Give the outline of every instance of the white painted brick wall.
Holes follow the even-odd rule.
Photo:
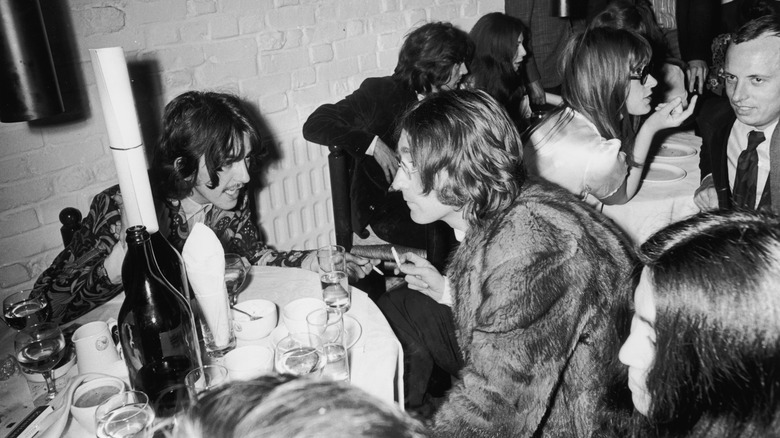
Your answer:
[[[192,88],[235,92],[260,109],[281,159],[270,167],[264,190],[257,194],[260,225],[270,242],[281,249],[318,247],[334,239],[326,148],[305,142],[299,130],[312,110],[322,103],[337,101],[356,88],[364,78],[391,74],[402,39],[410,28],[429,20],[448,20],[466,30],[484,13],[503,10],[503,0],[127,0],[110,4],[97,0],[63,0],[76,53],[75,67],[79,72],[89,106],[84,120],[51,126],[22,123],[0,123],[0,295],[30,285],[61,249],[58,214],[65,206],[73,206],[86,213],[93,194],[117,182],[88,55],[89,48],[122,46],[129,62],[146,62],[155,67],[160,90],[149,90],[146,99],[161,107],[173,97]]]

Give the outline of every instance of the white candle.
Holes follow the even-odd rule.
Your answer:
[[[141,134],[125,58],[121,47],[106,48],[89,50],[96,78],[96,82],[109,138],[109,143],[117,172],[127,218],[129,223],[125,226],[144,225],[150,233],[158,231],[159,227],[156,216]]]

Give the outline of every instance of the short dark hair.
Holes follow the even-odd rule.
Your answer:
[[[362,390],[347,383],[327,380],[317,380],[281,375],[268,375],[247,381],[234,381],[207,393],[195,405],[181,424],[178,436],[197,437],[274,438],[339,437],[406,438],[423,438],[429,435],[425,427],[395,406],[378,399]]]
[[[774,13],[770,15],[766,15],[749,21],[739,28],[731,42],[731,44],[738,44],[754,40],[760,37],[768,35],[771,36],[780,37],[780,17]]]
[[[398,61],[393,76],[407,87],[419,94],[429,94],[433,89],[447,83],[450,78],[453,66],[457,64],[470,62],[473,51],[473,43],[468,35],[463,31],[446,22],[431,22],[423,25],[409,33],[400,49]]]
[[[450,90],[436,93],[427,97],[413,106],[403,117],[399,125],[399,131],[408,138],[414,165],[419,171],[424,193],[428,194],[435,188],[441,203],[464,209],[464,217],[471,227],[479,227],[488,219],[503,211],[514,201],[524,180],[521,152],[522,145],[519,133],[503,107],[482,90]],[[444,179],[436,178],[446,174]]]
[[[673,224],[651,236],[641,247],[639,254],[653,287],[656,312],[656,357],[646,380],[652,403],[647,417],[653,425],[673,436],[689,436],[690,430],[705,431],[704,436],[767,436],[776,434],[780,416],[780,306],[780,218],[758,213],[735,212],[700,213],[687,220]]]
[[[218,171],[223,167],[245,158],[243,144],[246,139],[252,147],[251,158],[256,161],[263,155],[264,151],[259,132],[248,110],[237,96],[224,93],[196,91],[191,91],[179,95],[166,105],[163,120],[162,134],[153,154],[152,173],[156,195],[165,199],[182,199],[190,195],[196,183],[200,157],[204,157],[210,180],[206,187],[212,188],[219,185]]]

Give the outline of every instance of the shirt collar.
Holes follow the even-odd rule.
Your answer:
[[[203,215],[207,214],[213,207],[212,203],[201,204],[188,197],[185,198],[180,200],[181,210],[184,215],[186,221],[189,222],[196,215],[202,212]]]

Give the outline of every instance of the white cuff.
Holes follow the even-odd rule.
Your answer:
[[[376,144],[379,137],[377,136],[376,135],[368,148],[365,153],[367,155],[373,156]]]
[[[445,276],[445,281],[443,293],[441,298],[439,299],[438,303],[450,307],[452,307],[453,302],[452,299],[450,283],[448,277]]]

